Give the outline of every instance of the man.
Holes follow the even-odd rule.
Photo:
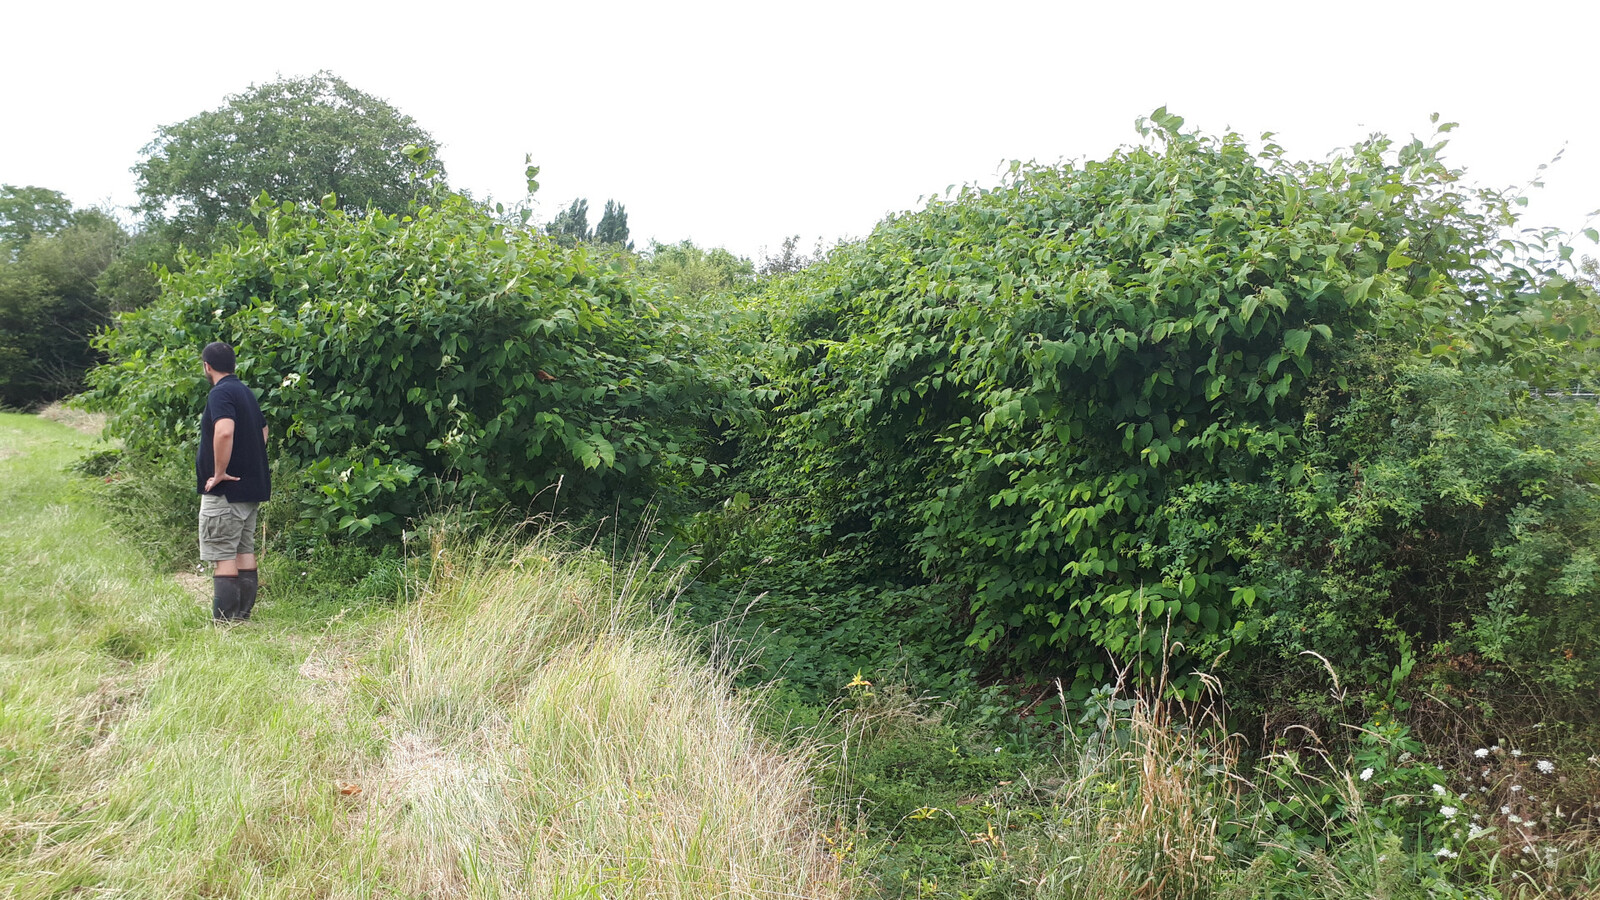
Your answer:
[[[224,342],[212,342],[201,351],[203,370],[212,385],[201,421],[201,436],[196,465],[197,490],[200,494],[199,539],[202,560],[215,563],[213,582],[213,618],[217,621],[241,621],[249,618],[259,591],[254,537],[258,505],[269,498],[270,478],[266,454],[268,430],[254,394],[234,376],[236,360],[234,349]]]

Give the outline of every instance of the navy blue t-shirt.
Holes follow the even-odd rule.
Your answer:
[[[221,379],[211,388],[201,422],[202,433],[196,461],[197,493],[203,493],[206,480],[213,474],[214,462],[213,446],[215,423],[224,418],[234,420],[233,446],[226,473],[240,480],[220,482],[211,492],[225,497],[230,502],[261,502],[270,498],[270,474],[262,432],[266,424],[254,394],[230,373]]]

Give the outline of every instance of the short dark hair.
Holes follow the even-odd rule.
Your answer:
[[[202,360],[214,370],[226,374],[235,372],[236,358],[234,349],[226,343],[218,341],[208,344],[201,353]]]

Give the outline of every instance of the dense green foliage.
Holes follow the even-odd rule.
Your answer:
[[[61,192],[34,186],[17,186],[6,184],[0,186],[0,256],[8,258],[14,255],[27,240],[37,234],[48,235],[65,228],[72,220],[72,204]]]
[[[396,534],[429,504],[528,507],[533,504],[609,512],[636,509],[701,477],[708,465],[697,453],[701,432],[717,417],[719,398],[684,355],[685,331],[635,295],[632,283],[588,258],[527,230],[509,230],[464,199],[450,199],[406,217],[345,214],[330,199],[321,211],[258,203],[259,227],[240,232],[238,242],[170,277],[161,301],[122,320],[103,340],[111,362],[95,373],[92,401],[116,412],[110,426],[134,454],[191,453],[206,392],[196,354],[210,340],[226,340],[238,348],[240,379],[258,391],[273,434],[282,490],[305,492],[300,514],[312,535]]]
[[[592,240],[594,235],[588,224],[588,203],[586,198],[577,198],[567,207],[561,210],[545,227],[545,232],[564,246],[572,246],[578,243]]]
[[[627,213],[625,206],[608,199],[605,205],[602,216],[595,228],[594,240],[601,243],[615,245],[626,250],[633,250],[633,245],[630,239]]]
[[[726,577],[767,592],[768,624],[791,632],[790,610],[807,610],[801,636],[829,635],[811,650],[911,642],[948,668],[951,643],[965,643],[972,666],[1068,675],[1081,694],[1127,663],[1148,675],[1171,667],[1173,685],[1192,696],[1215,662],[1276,674],[1283,660],[1310,649],[1368,677],[1433,648],[1442,663],[1463,652],[1506,673],[1593,685],[1595,585],[1583,562],[1592,554],[1593,419],[1585,409],[1529,401],[1528,390],[1585,376],[1594,293],[1564,279],[1565,249],[1499,238],[1514,221],[1509,197],[1462,188],[1433,145],[1376,138],[1320,164],[1285,161],[1273,144],[1257,155],[1236,135],[1212,138],[1182,132],[1181,120],[1159,111],[1143,128],[1150,143],[1080,166],[1017,166],[998,189],[971,189],[880,225],[873,235],[770,289],[771,303],[791,312],[777,324],[764,375],[778,398],[764,431],[745,434],[737,521],[712,550]]]
[[[653,243],[644,251],[636,267],[637,273],[646,280],[660,284],[669,296],[693,302],[714,296],[721,297],[746,292],[754,286],[755,270],[751,262],[723,248],[703,248],[685,240],[674,244]]]
[[[383,100],[361,91],[329,72],[302,78],[282,78],[227,97],[223,106],[161,128],[134,169],[143,213],[189,246],[204,246],[220,229],[249,220],[252,201],[264,190],[280,200],[313,204],[333,193],[345,211],[376,209],[394,215],[405,212],[420,192],[442,182],[444,171],[436,159],[437,142],[410,117]]]
[[[11,231],[26,235],[0,249],[0,406],[30,407],[76,393],[82,388],[84,373],[100,360],[90,343],[94,332],[109,323],[110,302],[100,286],[103,273],[117,260],[129,237],[115,221],[96,210],[62,211],[49,203],[38,216],[11,215]]]

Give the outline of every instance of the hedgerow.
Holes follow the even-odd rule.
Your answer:
[[[757,587],[830,604],[801,580],[763,584],[758,564],[782,574],[816,558],[892,604],[916,595],[914,617],[951,625],[972,666],[1075,679],[1081,693],[1127,664],[1143,675],[1172,668],[1171,684],[1192,696],[1218,659],[1243,665],[1264,648],[1311,649],[1363,668],[1420,647],[1527,618],[1503,611],[1529,594],[1527,568],[1553,507],[1592,523],[1590,442],[1569,443],[1575,409],[1529,411],[1528,390],[1584,378],[1594,343],[1588,316],[1594,292],[1565,279],[1567,251],[1539,233],[1506,240],[1516,198],[1464,186],[1439,155],[1445,142],[1370,140],[1318,164],[1287,160],[1273,143],[1254,153],[1241,137],[1185,133],[1181,119],[1161,111],[1140,125],[1145,143],[1089,164],[1017,164],[997,189],[969,188],[884,224],[776,289],[793,312],[778,325],[765,374],[778,394],[761,432],[748,433],[741,474],[751,528],[730,535],[718,558]],[[1385,483],[1393,509],[1371,508],[1369,482],[1344,473],[1382,460],[1413,475]],[[1594,602],[1593,579],[1566,578],[1574,624]],[[1418,441],[1433,423],[1458,412],[1473,431]],[[1477,461],[1470,473],[1429,462],[1440,456]],[[1591,628],[1574,626],[1560,640],[1592,641]],[[881,645],[907,638],[874,625]],[[1440,560],[1424,571],[1405,556]]]
[[[576,249],[565,249],[528,229],[509,228],[462,198],[451,197],[407,216],[361,215],[257,202],[257,223],[241,230],[238,242],[167,277],[160,302],[123,318],[100,341],[111,362],[94,373],[91,401],[112,411],[111,428],[134,453],[192,452],[207,388],[198,368],[198,350],[212,339],[237,347],[240,379],[258,392],[273,436],[271,451],[302,501],[297,512],[314,536],[394,534],[427,506],[530,506],[579,510],[626,511],[680,490],[705,474],[709,465],[700,453],[705,429],[724,413],[723,394],[701,377],[684,327],[636,293],[632,282]]]

